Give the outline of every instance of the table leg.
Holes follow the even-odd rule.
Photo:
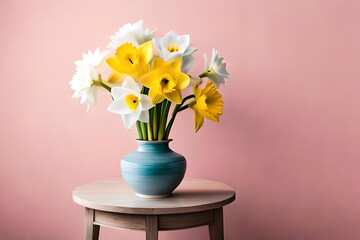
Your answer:
[[[158,240],[158,215],[147,215],[146,218],[145,226],[146,230],[146,240]]]
[[[94,210],[89,208],[85,208],[85,220],[84,235],[84,239],[87,240],[98,240],[99,236],[100,227],[99,225],[95,225],[93,224],[94,218]]]
[[[209,223],[209,228],[210,240],[222,240],[224,239],[223,224],[223,208],[221,207],[214,210],[214,222],[210,224]]]

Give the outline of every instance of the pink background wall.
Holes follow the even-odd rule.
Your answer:
[[[221,88],[225,103],[224,113],[219,124],[207,121],[198,134],[193,134],[193,112],[182,113],[173,130],[172,148],[188,157],[187,176],[200,177],[222,181],[232,186],[237,192],[237,200],[225,208],[225,237],[230,240],[245,239],[360,239],[360,149],[359,145],[360,129],[359,89],[360,85],[360,1],[246,1],[169,1],[45,1],[0,1],[0,74],[1,78],[0,159],[0,239],[82,239],[84,209],[72,202],[73,187],[91,180],[120,176],[119,161],[124,155],[136,148],[136,130],[126,131],[119,116],[106,111],[110,101],[107,93],[100,94],[98,105],[86,113],[86,106],[71,98],[72,92],[68,84],[74,70],[74,61],[81,58],[81,53],[107,44],[110,36],[123,24],[143,18],[145,27],[158,28],[158,38],[170,30],[183,34],[190,33],[192,45],[199,47],[193,74],[203,70],[203,52],[210,54],[212,46],[219,49],[228,62],[228,69],[232,76],[228,81],[228,87]],[[206,227],[195,229],[160,233],[160,239],[208,239]],[[100,239],[144,239],[145,233],[102,228]]]

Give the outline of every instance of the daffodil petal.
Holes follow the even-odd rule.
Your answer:
[[[204,118],[199,112],[195,110],[195,120],[194,118],[195,122],[194,120],[195,126],[195,132],[197,132],[202,126],[204,122]]]
[[[94,105],[96,104],[96,98],[97,92],[99,88],[98,86],[92,85],[89,89],[86,96],[87,96],[86,101],[88,103]]]
[[[139,79],[140,83],[141,83],[145,86],[151,89],[151,88],[156,87],[156,81],[155,83],[154,78],[158,75],[157,73],[158,71],[156,70],[145,74]]]
[[[135,111],[128,114],[122,114],[122,119],[124,124],[127,129],[130,129],[136,122],[138,120],[141,113],[141,109],[139,106]]]
[[[118,99],[113,101],[108,108],[109,111],[114,113],[121,114],[128,114],[132,112],[130,108],[126,105],[125,98],[125,97]]]
[[[142,110],[145,111],[143,110],[148,110],[152,108],[153,107],[155,106],[151,103],[150,97],[147,95],[141,94],[140,97],[140,102],[142,105]]]
[[[159,57],[154,57],[152,63],[152,71],[156,70],[157,69],[164,67],[167,63],[166,61]]]
[[[154,38],[153,41],[155,45],[159,50],[162,49],[162,39],[160,38]]]
[[[220,66],[215,66],[214,68],[215,72],[216,72],[222,75],[223,77],[230,78],[230,74],[227,72],[226,67],[226,63],[225,63]]]
[[[144,62],[149,63],[153,56],[153,52],[152,41],[150,41],[152,40],[148,41],[140,46],[138,50],[140,51],[140,55],[144,57]]]
[[[120,87],[112,87],[111,90],[111,94],[114,99],[118,99],[124,97],[125,97],[125,95],[129,94],[133,94],[138,95],[138,93],[128,88]]]
[[[198,99],[199,98],[201,94],[201,89],[197,86],[199,85],[195,85],[193,88],[194,94],[196,99]]]
[[[168,63],[168,67],[172,69],[172,71],[177,72],[179,72],[181,69],[181,58],[179,57],[177,58],[176,58],[172,60]]]
[[[222,100],[216,100],[214,101],[209,103],[208,106],[207,112],[211,114],[213,117],[209,120],[212,120],[216,122],[219,122],[219,116],[222,115],[223,104]]]
[[[211,91],[213,92],[211,94],[215,93],[216,92],[217,92],[216,88],[214,88],[214,83],[210,81],[209,81],[204,88],[202,92],[204,93],[202,94],[206,94]]]
[[[113,50],[114,50],[119,46],[127,42],[131,42],[132,43],[136,46],[138,46],[142,44],[147,41],[152,39],[156,30],[151,32],[149,28],[145,29],[143,27],[143,20],[139,20],[138,22],[131,24],[130,23],[126,24],[120,28],[118,32],[117,32],[112,36],[110,37],[111,41],[107,46],[109,48]]]
[[[175,51],[171,51],[168,49],[175,46],[177,50],[176,51],[181,53],[181,55],[183,54],[189,45],[190,41],[190,36],[188,35],[184,35],[180,36],[176,33],[173,31],[169,31],[162,39],[162,46],[165,51],[169,53],[170,52],[172,53],[175,52]]]
[[[191,54],[197,50],[197,48],[190,46],[188,46],[184,53],[184,57],[186,55],[190,55]]]
[[[215,59],[217,59],[219,55],[219,51],[217,51],[217,50],[213,48],[212,50],[212,54],[211,61],[210,60],[211,64],[214,63],[215,63]]]
[[[183,56],[182,52],[173,52],[169,53],[165,48],[163,51],[163,53],[164,59],[168,62],[169,62],[174,59],[177,58],[181,58]]]
[[[178,37],[178,34],[173,31],[169,31],[168,33],[164,35],[163,39],[163,43],[164,47],[167,47],[167,45],[172,44],[176,42],[176,38]]]
[[[131,76],[127,76],[124,80],[122,87],[130,89],[138,93],[140,93],[141,89],[140,90],[139,86]]]
[[[177,73],[173,73],[176,79],[177,83],[175,87],[176,89],[181,91],[182,90],[189,86],[190,81],[190,77],[186,74],[181,72],[175,72]]]
[[[195,61],[193,56],[191,55],[186,55],[188,56],[183,56],[182,59],[182,63],[181,70],[184,74],[185,73],[189,72],[193,65]]]
[[[219,74],[218,75],[215,71],[215,79],[217,80],[213,80],[213,82],[216,87],[217,88],[219,89],[220,88],[220,84],[225,84],[225,80],[223,76]]]
[[[107,59],[106,58],[106,63],[108,64],[110,68],[114,70],[119,72],[121,68],[121,66],[119,61],[116,57],[112,57]]]
[[[149,96],[152,104],[154,104],[154,105],[163,101],[165,97],[164,96],[164,95],[158,93],[152,89],[150,89],[149,92]]]
[[[172,102],[177,103],[175,104],[180,104],[182,100],[181,92],[177,90],[174,91],[170,93],[164,93],[164,96],[169,100]]]
[[[176,40],[176,44],[178,45],[179,51],[182,51],[180,52],[184,53],[188,47],[190,43],[190,37],[187,33],[187,35],[178,36]]]
[[[213,82],[217,89],[218,88],[219,90],[220,84],[221,83],[218,78],[215,77],[215,74],[214,77],[209,77],[209,79]]]
[[[147,110],[143,111],[142,110],[138,120],[142,122],[148,123],[149,121],[149,111]]]
[[[108,77],[108,82],[114,84],[122,83],[124,79],[127,75],[126,74],[122,74],[116,71],[112,71],[110,74],[109,79]]]
[[[209,112],[204,111],[202,112],[201,112],[204,117],[210,120],[215,122],[219,122],[219,116],[217,115],[215,116],[209,113]]]
[[[221,94],[219,93],[217,89],[211,81],[209,81],[203,91],[203,93],[206,97],[207,101],[207,109],[203,111],[201,111],[201,114],[206,118],[213,121],[218,122],[219,122],[219,116],[222,114],[223,102]]]

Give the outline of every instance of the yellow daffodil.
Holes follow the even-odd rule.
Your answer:
[[[117,48],[115,55],[115,57],[109,58],[106,61],[109,66],[115,71],[121,74],[131,75],[137,82],[140,76],[150,71],[149,63],[152,59],[153,55],[152,41],[148,41],[137,48],[131,43],[126,43]]]
[[[195,133],[199,130],[203,124],[204,120],[204,117],[215,122],[219,122],[219,117],[222,113],[223,106],[223,102],[221,94],[217,90],[213,83],[209,81],[203,90],[202,90],[196,85],[194,88],[195,101],[191,102],[188,106],[195,111]]]
[[[162,102],[165,98],[174,103],[180,104],[182,100],[181,91],[187,87],[190,83],[190,79],[188,75],[181,72],[181,58],[176,58],[168,62],[158,57],[154,57],[152,64],[152,71],[144,75],[140,79],[140,83],[149,88],[149,96],[153,105]]]

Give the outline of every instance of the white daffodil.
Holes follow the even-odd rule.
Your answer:
[[[108,108],[109,111],[114,113],[121,114],[123,122],[126,128],[130,129],[136,122],[138,120],[145,123],[149,122],[149,112],[148,110],[154,106],[151,102],[149,96],[140,93],[141,90],[138,85],[132,77],[127,76],[124,81],[122,87],[113,87],[111,90],[111,94],[114,100]]]
[[[75,91],[72,97],[77,98],[81,97],[81,104],[87,102],[89,110],[89,104],[96,105],[96,97],[97,91],[100,87],[102,83],[100,72],[105,65],[105,61],[108,51],[100,51],[98,47],[93,54],[89,49],[88,54],[83,53],[83,59],[75,62],[76,66],[76,70],[70,82],[71,88]]]
[[[126,24],[122,27],[114,35],[110,37],[111,41],[107,46],[107,47],[113,51],[117,51],[115,50],[120,46],[125,43],[131,43],[136,47],[137,47],[146,42],[152,39],[156,31],[156,30],[151,32],[148,28],[144,30],[142,24],[143,24],[143,20],[139,20],[137,23],[131,24],[130,23]]]
[[[190,70],[194,63],[194,59],[192,53],[198,49],[190,46],[189,47],[190,41],[190,35],[184,35],[180,36],[173,31],[169,31],[163,38],[154,38],[154,42],[157,47],[160,51],[160,57],[164,59],[164,60],[168,62],[173,59],[178,57],[182,57],[182,62],[181,71],[186,73]]]
[[[200,77],[208,77],[214,84],[217,88],[219,88],[221,84],[225,84],[225,79],[223,78],[229,78],[230,74],[226,71],[226,64],[225,60],[223,63],[223,57],[219,57],[220,52],[217,50],[213,49],[212,51],[212,55],[210,63],[209,62],[207,57],[205,53],[204,55],[205,61],[205,68],[204,73],[201,74]]]

